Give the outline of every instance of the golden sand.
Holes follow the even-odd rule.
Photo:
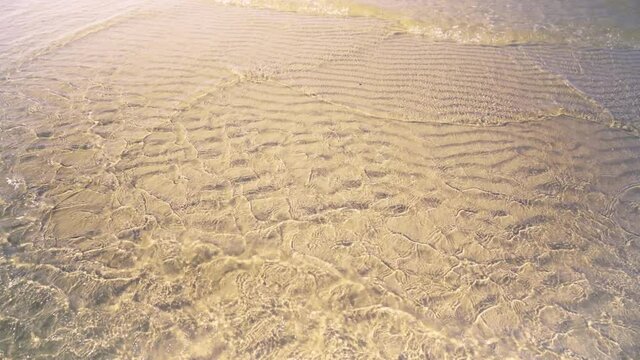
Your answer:
[[[400,28],[397,18],[291,8],[197,0],[151,2],[119,1],[114,4],[85,0],[71,6],[61,1],[0,5],[0,260],[0,359],[77,359],[628,359],[640,357],[640,51],[630,46],[603,47],[548,43],[499,46],[437,39]]]

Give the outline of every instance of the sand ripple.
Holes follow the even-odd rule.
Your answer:
[[[639,249],[640,151],[638,115],[639,53],[632,49],[595,49],[542,46],[492,47],[442,42],[398,32],[396,23],[382,19],[318,16],[230,6],[198,0],[97,8],[90,18],[83,10],[50,28],[57,41],[44,38],[10,45],[4,37],[0,96],[0,358],[272,358],[387,358],[391,359],[460,358],[612,359],[640,357],[640,253]],[[16,11],[5,17],[31,25],[32,10]]]

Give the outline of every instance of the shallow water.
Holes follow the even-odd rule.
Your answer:
[[[576,46],[637,46],[640,41],[640,2],[632,0],[574,0],[564,1],[548,0],[529,2],[513,0],[490,0],[486,1],[468,0],[406,0],[400,1],[374,0],[213,0],[219,3],[309,14],[351,17],[371,17],[395,22],[403,31],[422,35],[433,40],[492,45],[527,44],[545,43],[550,44],[570,44]]]
[[[640,357],[640,50],[637,1],[502,2],[448,1],[206,1],[80,1],[0,2],[0,358],[281,359],[422,359],[426,358],[629,359]]]

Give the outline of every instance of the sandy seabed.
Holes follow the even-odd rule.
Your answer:
[[[626,47],[600,48],[548,44],[501,46],[438,41],[404,31],[394,21],[369,17],[320,16],[192,0],[159,2],[82,0],[72,6],[60,1],[0,5],[0,347],[0,359],[38,359],[625,359],[640,358],[640,50]]]

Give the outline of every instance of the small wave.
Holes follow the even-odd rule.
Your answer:
[[[298,13],[307,15],[349,17],[366,17],[387,21],[396,27],[398,31],[422,36],[438,41],[447,41],[461,43],[492,45],[545,44],[566,44],[580,46],[598,46],[613,47],[617,46],[636,47],[640,44],[640,27],[632,21],[630,26],[628,17],[624,10],[609,11],[602,17],[602,9],[591,14],[586,10],[577,14],[569,15],[565,7],[558,16],[550,14],[557,9],[549,9],[548,13],[538,14],[529,18],[526,9],[515,10],[510,19],[493,19],[491,5],[468,6],[474,10],[464,15],[457,14],[461,9],[429,1],[412,3],[411,7],[404,7],[378,0],[347,1],[343,0],[315,0],[311,1],[293,0],[212,0],[220,4]],[[639,11],[635,7],[631,7],[630,15]]]

